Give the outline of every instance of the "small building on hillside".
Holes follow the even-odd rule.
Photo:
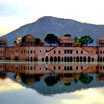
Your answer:
[[[14,43],[16,46],[20,46],[22,41],[22,36],[18,36],[17,38],[16,36],[16,39]]]
[[[98,50],[97,48],[98,61],[103,62],[104,60],[104,37],[102,37],[97,40],[97,44]]]
[[[59,37],[60,45],[60,46],[69,47],[73,46],[74,44],[74,39],[72,39],[71,35],[67,34]]]
[[[5,58],[5,51],[6,53],[5,49],[7,46],[7,41],[5,37],[1,37],[0,40],[0,60],[4,60]]]
[[[102,47],[104,47],[104,37],[100,38],[97,40],[97,46]]]
[[[0,47],[4,47],[7,46],[7,41],[5,37],[1,37],[0,40]]]

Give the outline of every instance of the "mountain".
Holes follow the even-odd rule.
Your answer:
[[[15,41],[16,36],[23,36],[27,34],[31,34],[36,37],[38,37],[42,39],[44,39],[44,37],[45,37],[47,33],[53,33],[59,36],[60,35],[62,35],[66,33],[71,34],[73,37],[83,35],[90,35],[95,39],[97,39],[99,37],[104,36],[104,25],[98,25],[83,23],[81,23],[77,21],[70,19],[57,18],[55,17],[49,16],[46,16],[42,17],[35,22],[25,25],[7,34],[6,36],[9,42],[9,43],[13,43],[14,39]]]

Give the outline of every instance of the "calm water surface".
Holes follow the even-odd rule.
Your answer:
[[[1,63],[0,66],[0,76],[1,80],[6,80],[4,79],[9,78],[14,81],[15,81],[25,87],[24,89],[16,91],[15,90],[11,91],[4,92],[0,92],[0,104],[47,104],[73,104],[83,103],[84,104],[104,104],[104,78],[104,64],[102,63],[34,63],[28,62],[18,63],[12,62],[10,63]],[[7,83],[7,88],[9,87]]]

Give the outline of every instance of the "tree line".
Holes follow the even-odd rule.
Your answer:
[[[54,44],[56,44],[58,47],[60,45],[60,41],[58,37],[59,36],[54,35],[56,34],[50,33],[46,35],[44,39],[44,42],[40,39],[41,38],[34,38],[34,37],[30,40],[27,41],[27,39],[26,41],[27,35],[23,36],[20,44],[23,46],[26,44],[30,43],[36,46],[43,46],[45,41],[45,43],[46,43],[50,45],[50,46]],[[84,36],[75,37],[74,39],[74,43],[79,46],[83,46],[86,45],[86,46],[92,43],[93,43],[94,39],[89,35],[82,35]],[[63,36],[67,36],[71,37],[71,35],[70,34],[66,34]],[[16,43],[16,42],[17,41],[13,42]]]

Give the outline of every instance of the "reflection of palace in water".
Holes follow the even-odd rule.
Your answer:
[[[13,63],[1,63],[0,66],[0,78],[9,77],[10,74],[10,78],[14,78],[12,79],[24,85],[32,88],[36,90],[40,93],[47,94],[51,94],[74,91],[79,89],[84,88],[104,86],[104,65],[100,63],[101,64],[87,63],[82,63],[84,64],[76,63]],[[9,72],[11,73],[8,73]]]
[[[95,64],[91,63],[93,64],[89,63],[91,64],[87,63],[85,64],[83,63],[84,64],[76,63],[57,63],[53,64],[49,63],[48,64],[44,63],[39,63],[41,64],[35,63],[36,64],[31,63],[21,64],[17,63],[19,64],[13,64],[11,63],[3,64],[4,63],[0,64],[0,71],[9,72],[23,73],[26,74],[45,74],[52,73],[61,74],[76,73],[93,73],[97,72],[101,73],[99,72],[104,72],[104,65],[100,64]]]

